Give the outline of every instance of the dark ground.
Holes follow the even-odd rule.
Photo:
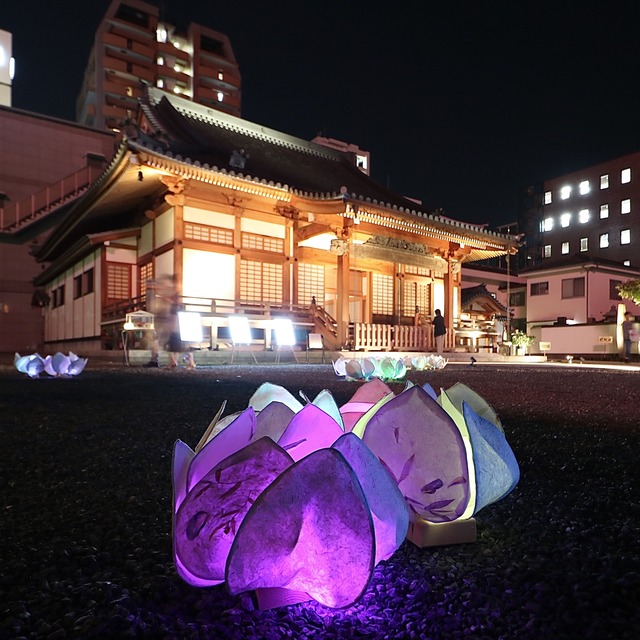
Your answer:
[[[311,396],[329,387],[340,406],[350,398],[359,384],[337,380],[330,365],[226,366],[189,372],[101,366],[90,363],[78,379],[28,379],[10,366],[0,366],[0,532],[0,638],[375,638],[634,639],[640,637],[640,373],[591,369],[581,365],[561,368],[505,365],[449,366],[442,371],[408,374],[412,381],[445,388],[460,380],[481,394],[498,412],[521,469],[521,481],[509,497],[478,512],[478,541],[474,544],[421,550],[406,541],[392,559],[379,565],[366,595],[352,608],[336,611],[307,603],[268,611],[253,610],[250,597],[230,597],[222,586],[200,590],[184,584],[174,572],[171,554],[171,458],[174,441],[179,438],[194,447],[223,400],[228,398],[227,413],[243,409],[260,382],[270,381]]]

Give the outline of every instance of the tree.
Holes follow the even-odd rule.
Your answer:
[[[618,285],[616,287],[619,292],[621,297],[632,301],[637,304],[640,304],[640,277],[639,279],[629,280]]]

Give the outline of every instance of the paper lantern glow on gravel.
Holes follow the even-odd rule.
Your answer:
[[[360,386],[350,401],[338,408],[331,394],[325,391],[303,404],[281,386],[265,384],[253,395],[246,410],[212,424],[194,451],[179,440],[174,448],[174,559],[179,575],[191,585],[205,586],[225,583],[232,595],[255,589],[257,594],[277,594],[275,605],[311,599],[330,607],[345,607],[355,603],[367,587],[376,564],[391,557],[406,537],[420,545],[421,538],[413,533],[417,525],[455,531],[447,538],[438,533],[436,543],[469,541],[467,525],[476,511],[508,494],[520,478],[517,463],[500,427],[483,416],[495,415],[481,397],[462,385],[449,396],[443,391],[436,400],[434,390],[410,385],[396,396],[379,378]],[[462,523],[463,539],[455,540],[456,534]]]

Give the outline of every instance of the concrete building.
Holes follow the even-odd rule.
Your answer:
[[[94,45],[89,58],[82,87],[77,101],[76,120],[80,123],[99,128],[120,130],[134,117],[144,85],[155,86],[201,104],[238,116],[241,112],[241,83],[240,72],[228,37],[205,26],[191,23],[185,32],[164,21],[158,8],[141,0],[113,0],[97,30]]]
[[[99,176],[113,152],[115,137],[113,133],[95,130],[72,123],[7,107],[0,107],[0,352],[34,352],[43,340],[42,307],[45,303],[45,298],[38,299],[32,282],[41,270],[31,255],[45,240],[75,199],[85,192],[89,184]]]
[[[14,59],[12,56],[12,34],[6,31],[0,29],[0,106],[11,106],[12,102],[12,95],[11,90],[14,73]]]

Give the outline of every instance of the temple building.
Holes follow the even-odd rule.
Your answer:
[[[151,86],[142,94],[135,122],[124,131],[112,161],[37,251],[36,258],[44,267],[34,283],[50,303],[45,308],[45,344],[48,352],[59,348],[87,353],[100,349],[105,337],[116,339],[127,311],[145,310],[148,286],[161,276],[172,275],[185,308],[200,310],[207,340],[212,347],[225,330],[225,317],[238,311],[250,317],[256,330],[265,317],[290,316],[299,331],[321,332],[328,349],[432,349],[432,331],[414,322],[418,311],[429,319],[438,307],[447,321],[447,348],[455,347],[454,330],[461,314],[461,264],[517,252],[518,238],[439,216],[373,182],[357,165],[353,155],[281,133]]]

